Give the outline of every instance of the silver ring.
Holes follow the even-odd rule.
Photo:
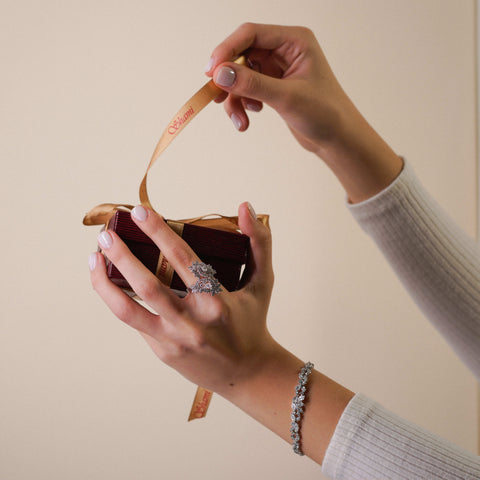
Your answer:
[[[215,277],[216,272],[211,265],[206,264],[202,262],[195,261],[188,269],[194,274],[197,279],[196,283],[191,287],[187,289],[191,293],[208,293],[212,296],[221,292],[222,290],[220,283]]]

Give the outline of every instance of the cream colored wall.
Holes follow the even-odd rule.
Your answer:
[[[137,186],[160,132],[184,100],[205,82],[203,70],[213,47],[243,21],[307,25],[314,30],[341,82],[365,115],[398,152],[407,157],[429,190],[470,234],[475,234],[475,142],[474,1],[438,0],[382,0],[212,1],[11,1],[0,3],[0,125],[2,240],[0,371],[0,479],[168,479],[321,478],[317,465],[293,455],[289,446],[216,395],[207,419],[187,424],[186,419],[195,387],[159,363],[137,334],[114,318],[90,288],[86,256],[95,248],[97,229],[82,227],[80,218],[97,202],[137,202]],[[314,361],[319,369],[354,390],[364,392],[400,414],[470,450],[476,451],[477,427],[476,382],[417,310],[368,238],[364,236],[345,209],[343,193],[321,161],[300,149],[277,116],[268,109],[252,117],[252,128],[245,134],[236,132],[220,106],[212,105],[171,146],[151,175],[152,202],[168,217],[179,218],[215,211],[234,215],[237,205],[248,198],[259,212],[270,212],[275,248],[276,284],[270,315],[270,327],[275,336],[303,359]]]

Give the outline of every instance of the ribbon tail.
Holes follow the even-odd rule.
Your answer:
[[[127,210],[131,210],[135,207],[133,205],[125,204],[119,204],[105,203],[96,206],[92,209],[84,216],[83,220],[83,224],[87,226],[98,225],[106,225],[110,219],[115,213],[119,209]]]

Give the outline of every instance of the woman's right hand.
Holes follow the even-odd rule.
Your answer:
[[[252,24],[246,22],[214,49],[206,70],[207,75],[212,76],[216,84],[226,92],[217,101],[225,101],[225,110],[237,128],[242,132],[248,128],[249,122],[246,110],[259,111],[264,103],[275,109],[283,118],[296,138],[303,147],[315,153],[335,137],[340,125],[340,117],[345,110],[354,108],[336,79],[313,33],[308,28]],[[245,54],[250,68],[231,62],[241,54]]]
[[[217,102],[225,101],[225,110],[239,131],[248,129],[249,122],[246,110],[260,111],[264,102],[277,111],[286,122],[295,137],[303,147],[319,156],[338,178],[346,192],[350,202],[355,203],[367,199],[381,191],[397,177],[404,163],[366,121],[343,90],[332,71],[313,33],[308,28],[252,24],[246,22],[215,48],[206,69],[207,73],[224,92],[218,97]],[[246,55],[248,67],[231,62],[241,54]]]

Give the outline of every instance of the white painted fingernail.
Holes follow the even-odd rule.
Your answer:
[[[139,221],[145,221],[148,215],[148,213],[146,209],[144,207],[140,206],[136,206],[132,211],[132,214],[135,219]]]
[[[205,71],[206,73],[210,71],[214,63],[214,59],[212,58],[210,58],[207,63],[206,68],[205,66]]]
[[[111,236],[107,231],[104,231],[99,234],[98,238],[98,242],[103,249],[108,249],[112,246],[113,242],[113,240]]]
[[[220,86],[227,87],[231,87],[234,83],[236,78],[236,74],[234,70],[232,68],[228,67],[222,67],[217,74],[214,82]]]
[[[257,220],[257,216],[255,211],[253,207],[250,203],[251,202],[247,202],[247,206],[250,213],[252,217],[256,220]]]
[[[236,129],[239,130],[242,126],[242,122],[239,116],[235,114],[232,114],[231,117],[230,117]]]
[[[88,260],[89,266],[90,271],[93,271],[95,269],[97,262],[97,257],[96,253],[91,253],[89,256]]]
[[[246,103],[246,109],[254,112],[258,112],[261,110],[262,106],[256,103]]]

